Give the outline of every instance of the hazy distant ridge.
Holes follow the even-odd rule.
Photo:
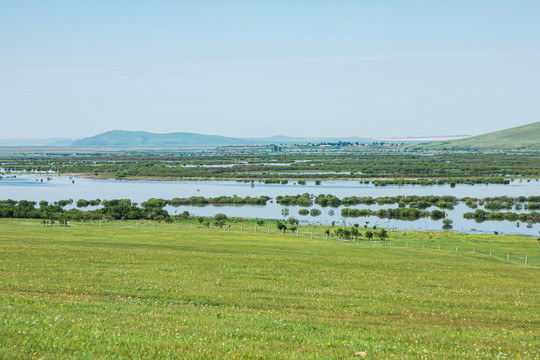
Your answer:
[[[476,150],[480,151],[501,150],[526,151],[540,151],[540,122],[530,124],[526,125],[480,135],[457,140],[442,141],[413,145],[408,149],[417,150]]]
[[[276,136],[261,138],[238,138],[213,135],[207,135],[183,132],[160,134],[141,131],[133,131],[113,130],[90,137],[77,140],[71,143],[70,146],[75,147],[148,147],[213,146],[250,145],[284,144],[318,142],[329,142],[346,141],[364,143],[370,143],[377,140],[366,138],[311,138],[289,137],[280,135]]]

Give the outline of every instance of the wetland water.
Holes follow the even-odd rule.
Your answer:
[[[422,186],[414,185],[377,187],[371,184],[360,184],[357,180],[345,181],[323,181],[321,185],[315,185],[314,181],[307,181],[307,185],[298,185],[291,181],[287,184],[266,184],[255,182],[253,186],[249,183],[229,181],[149,181],[97,180],[86,178],[29,174],[16,174],[14,179],[9,175],[0,180],[0,199],[28,200],[35,201],[45,200],[52,202],[64,199],[98,199],[105,200],[126,198],[139,203],[151,198],[171,199],[175,197],[184,198],[193,196],[214,197],[225,195],[230,196],[234,195],[255,197],[266,195],[274,199],[279,195],[295,195],[305,193],[316,195],[321,194],[331,194],[341,198],[349,196],[368,196],[375,197],[405,195],[450,195],[458,198],[469,197],[479,198],[501,196],[528,196],[540,194],[540,182],[535,180],[514,180],[508,185],[456,185],[453,189],[450,185]],[[165,207],[170,214],[178,214],[186,211],[195,216],[212,216],[218,213],[224,213],[228,216],[260,218],[285,219],[292,216],[298,219],[303,223],[349,225],[357,223],[363,226],[366,221],[372,226],[412,230],[442,231],[442,222],[424,218],[413,221],[382,219],[374,216],[353,218],[345,218],[341,216],[341,210],[344,206],[334,207],[309,206],[321,210],[321,216],[300,216],[297,211],[305,207],[297,206],[283,206],[270,201],[265,205],[221,205]],[[480,223],[463,218],[463,213],[475,211],[460,203],[452,210],[444,210],[453,221],[453,231],[472,233],[493,233],[538,235],[540,228],[539,224],[532,224],[503,221],[487,221]],[[396,208],[397,204],[391,205],[360,205],[346,206],[352,208],[369,208],[373,210],[384,208]],[[289,209],[289,215],[281,214],[284,207]],[[502,211],[523,212],[528,211],[511,209]],[[329,214],[332,209],[335,215]]]

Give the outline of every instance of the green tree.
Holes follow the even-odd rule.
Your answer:
[[[383,229],[382,229],[376,233],[376,237],[377,236],[381,239],[379,240],[384,240],[389,237],[387,230]]]
[[[214,224],[217,226],[222,227],[228,219],[226,215],[221,213],[219,213],[214,216]]]
[[[369,241],[373,238],[374,234],[371,230],[368,230],[365,232],[365,236],[368,240]]]
[[[294,217],[290,217],[288,220],[288,223],[291,225],[298,225],[299,221],[295,218]]]

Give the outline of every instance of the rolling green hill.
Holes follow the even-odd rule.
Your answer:
[[[231,145],[238,145],[243,144],[237,139],[229,137],[206,135],[182,132],[176,133],[159,134],[141,131],[131,131],[113,130],[95,136],[82,139],[73,142],[70,146],[79,147],[111,147],[138,146],[157,147],[162,146],[166,147],[173,146],[208,146]]]
[[[299,143],[320,142],[324,141],[329,142],[346,141],[364,143],[372,143],[375,139],[361,138],[357,137],[351,138],[309,138],[299,137],[277,136],[258,138],[239,138],[183,132],[159,134],[141,131],[130,131],[115,130],[71,142],[70,147],[185,147],[203,147],[255,145],[284,144]]]
[[[468,150],[489,151],[493,150],[536,151],[540,151],[540,122],[535,123],[494,132],[462,139],[427,143],[411,145],[408,149],[415,150]]]

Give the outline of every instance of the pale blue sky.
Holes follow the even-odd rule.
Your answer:
[[[377,137],[477,134],[539,121],[540,111],[540,1],[359,1],[91,1],[21,1],[0,1],[0,138],[83,137],[114,129],[172,132],[183,131],[234,136],[261,136],[281,134],[296,136],[354,136]]]

